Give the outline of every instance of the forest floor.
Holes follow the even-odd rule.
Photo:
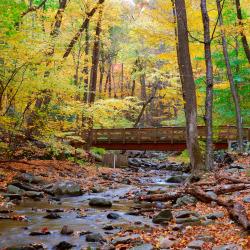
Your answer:
[[[244,220],[250,219],[250,156],[238,156],[232,164],[221,164],[217,171],[205,174],[201,180],[186,186],[180,181],[165,185],[166,176],[176,176],[175,170],[169,173],[169,169],[143,169],[138,171],[135,167],[127,169],[115,169],[97,166],[93,164],[86,164],[82,166],[67,161],[47,160],[37,160],[10,162],[0,162],[0,249],[12,249],[11,246],[20,247],[14,249],[50,249],[57,245],[56,249],[86,249],[90,246],[94,249],[140,249],[214,249],[250,249],[250,238],[249,234],[250,224],[244,225]],[[227,202],[232,200],[243,207],[245,211],[241,210],[242,215],[246,214],[246,218],[239,218],[238,214],[232,216],[228,207],[217,205],[221,200]],[[57,183],[73,183],[77,186],[69,192],[82,191],[78,196],[69,196],[67,188],[59,195],[53,188]],[[192,186],[207,193],[212,196],[212,200],[195,197],[186,193]],[[100,204],[90,205],[89,201],[97,197],[102,198],[113,204],[112,206]],[[179,197],[163,197],[176,191]],[[66,233],[60,232],[61,228],[67,224]],[[61,215],[53,219],[44,216],[51,215]],[[39,244],[31,247],[30,242]],[[21,248],[22,244],[31,248]],[[157,215],[163,211],[168,211],[164,214]],[[229,248],[222,248],[225,244]],[[186,176],[185,173],[177,176]],[[34,176],[39,178],[33,181]]]

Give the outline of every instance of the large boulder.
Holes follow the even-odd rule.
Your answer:
[[[141,244],[143,245],[139,245],[131,248],[128,250],[152,250],[155,248],[150,244]]]
[[[26,196],[30,198],[43,198],[44,197],[44,193],[43,192],[29,191],[25,191],[24,196]]]
[[[56,213],[49,213],[45,216],[44,217],[44,218],[51,219],[58,219],[62,217],[58,214]]]
[[[166,182],[171,183],[181,183],[185,181],[187,177],[188,176],[182,175],[175,175],[168,177],[166,180]]]
[[[159,163],[157,168],[160,169],[162,169],[170,171],[183,171],[184,169],[183,164],[181,164],[173,162],[161,162],[163,163]]]
[[[100,207],[110,207],[112,206],[112,202],[111,201],[104,198],[93,198],[89,201],[89,205],[91,206]]]
[[[240,246],[235,244],[227,244],[229,245],[225,245],[217,246],[213,247],[212,250],[242,250],[244,249]]]
[[[216,213],[212,213],[205,215],[206,218],[212,220],[216,220],[217,219],[222,218],[226,215],[222,212],[214,212]]]
[[[66,235],[70,235],[74,233],[74,230],[67,225],[64,225],[62,229],[61,230],[61,234]]]
[[[199,217],[191,216],[192,217],[182,218],[176,218],[176,223],[179,224],[189,225],[196,224],[200,224],[201,221]]]
[[[87,234],[86,237],[86,241],[89,242],[104,242],[105,240],[101,234],[99,233],[90,233],[92,234]]]
[[[175,241],[171,240],[168,238],[164,238],[160,240],[160,249],[170,249],[175,243]]]
[[[23,195],[25,191],[21,189],[20,188],[13,185],[8,185],[7,188],[7,192],[11,194],[16,194]]]
[[[161,211],[160,213],[153,217],[153,223],[158,224],[162,224],[170,221],[174,218],[173,217],[171,210],[166,209],[166,210]]]
[[[112,219],[115,220],[121,217],[120,216],[120,215],[116,213],[112,212],[108,214],[107,217],[108,219]]]
[[[77,195],[81,195],[82,193],[82,191],[80,185],[74,182],[70,181],[66,181],[62,182],[59,182],[54,184],[53,187],[48,191],[55,195],[70,195],[74,196]]]
[[[15,179],[19,180],[20,181],[30,183],[39,184],[44,182],[44,179],[40,176],[36,176],[32,174],[28,173],[21,173],[21,174],[16,176]]]
[[[188,245],[188,247],[191,249],[195,249],[200,250],[204,249],[203,246],[205,242],[201,240],[195,240],[191,241]]]
[[[216,163],[223,164],[230,164],[234,162],[234,158],[228,153],[224,151],[216,151],[214,154],[214,159]]]
[[[91,189],[92,192],[95,193],[100,193],[105,191],[105,189],[100,185],[94,185]]]
[[[190,195],[185,195],[181,197],[176,200],[176,205],[174,206],[179,207],[183,205],[194,204],[198,203],[197,202],[197,199],[194,197]]]
[[[218,197],[216,193],[212,191],[208,191],[205,193],[213,199],[216,200]]]
[[[42,244],[38,244],[34,243],[35,244],[31,244],[24,246],[26,245],[20,246],[11,246],[6,248],[6,250],[43,250],[45,249],[43,245]]]
[[[180,224],[187,225],[200,224],[201,222],[202,217],[200,217],[199,213],[195,212],[196,211],[183,210],[182,211],[178,211],[174,214],[175,216],[177,225],[182,225]]]
[[[185,210],[179,210],[181,211],[176,211],[174,214],[175,218],[187,218],[193,216],[199,217],[200,216],[199,213],[195,212],[197,211]]]
[[[116,245],[121,244],[128,244],[132,242],[134,243],[139,241],[140,242],[141,240],[139,235],[137,234],[132,234],[132,235],[120,237],[118,237],[112,240],[111,243],[116,246]]]
[[[61,242],[54,247],[53,249],[58,250],[63,250],[70,249],[76,246],[71,244],[71,243],[64,241],[63,241]]]

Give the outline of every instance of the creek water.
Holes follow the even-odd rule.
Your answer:
[[[165,171],[157,171],[152,175],[155,177],[147,177],[140,179],[141,184],[138,186],[120,184],[116,189],[111,188],[101,193],[96,194],[92,193],[74,197],[61,197],[59,202],[48,200],[34,201],[30,199],[25,199],[21,204],[14,207],[14,214],[25,215],[28,221],[0,220],[0,250],[5,247],[27,245],[31,243],[43,243],[48,249],[52,249],[56,245],[62,241],[66,241],[77,246],[72,249],[87,249],[87,246],[92,246],[95,250],[95,243],[87,243],[85,235],[80,236],[80,232],[84,232],[89,231],[95,233],[101,233],[105,238],[109,237],[118,232],[124,227],[129,227],[133,225],[149,226],[153,227],[152,220],[148,217],[128,215],[127,212],[135,205],[133,201],[126,198],[126,194],[130,192],[138,191],[142,188],[147,188],[151,190],[155,190],[161,188],[168,189],[170,184],[165,182],[166,177],[172,174]],[[89,207],[89,199],[94,197],[102,197],[112,201],[113,205],[108,209]],[[57,209],[59,208],[65,211],[60,213],[61,218],[57,219],[47,219],[43,217],[47,214],[46,209]],[[41,231],[42,228],[47,228],[52,234],[39,236],[30,236],[30,232],[37,231]],[[60,234],[63,225],[67,225],[74,230],[74,234],[69,236]],[[119,213],[120,217],[115,220],[108,219],[107,214],[111,212]],[[109,231],[103,229],[103,227],[111,224],[118,227],[116,229]]]

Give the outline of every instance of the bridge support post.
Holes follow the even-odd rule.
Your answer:
[[[228,152],[232,152],[232,145],[233,141],[231,140],[229,140],[227,141],[228,145]]]
[[[116,166],[116,154],[114,152],[113,157],[113,167],[115,170]]]
[[[93,140],[93,131],[91,130],[87,130],[86,135],[86,150],[89,151],[91,146],[92,146]]]

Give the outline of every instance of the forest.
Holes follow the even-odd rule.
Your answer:
[[[238,250],[250,248],[250,34],[250,0],[0,0],[0,250],[85,249],[151,250],[164,249]]]

